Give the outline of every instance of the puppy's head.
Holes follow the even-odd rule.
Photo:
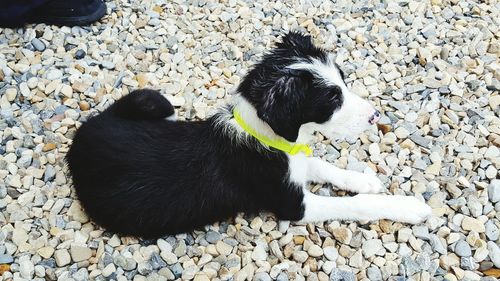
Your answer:
[[[255,107],[258,117],[264,121],[279,135],[290,141],[296,141],[301,126],[309,126],[328,137],[339,136],[356,137],[365,130],[378,121],[380,115],[376,109],[368,102],[348,90],[344,82],[344,74],[335,63],[332,55],[313,45],[311,37],[299,33],[291,32],[284,36],[281,43],[267,55],[246,75],[238,89],[242,96]]]

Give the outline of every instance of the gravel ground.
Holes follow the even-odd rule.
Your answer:
[[[62,28],[40,25],[14,30],[0,29],[0,268],[4,280],[240,280],[492,280],[499,271],[500,184],[498,170],[500,166],[500,77],[499,4],[495,1],[404,1],[385,3],[371,0],[332,2],[318,0],[277,2],[225,0],[222,4],[211,1],[147,1],[108,1],[108,14],[102,22],[89,27]],[[270,213],[254,217],[241,215],[233,220],[210,226],[201,231],[148,241],[114,235],[89,222],[74,195],[63,159],[77,127],[89,114],[100,111],[122,96],[139,87],[159,88],[175,105],[181,119],[204,119],[217,105],[225,103],[247,69],[286,30],[301,30],[312,34],[318,44],[337,53],[337,61],[348,76],[348,82],[355,92],[374,101],[384,114],[378,131],[368,132],[354,143],[332,143],[319,137],[314,154],[341,167],[362,171],[376,171],[391,193],[423,197],[435,212],[426,224],[414,226],[387,221],[354,223],[338,221],[304,225],[277,221]],[[317,194],[332,195],[331,186],[312,186]]]

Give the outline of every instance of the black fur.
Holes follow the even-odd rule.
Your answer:
[[[323,123],[327,121],[335,110],[342,105],[342,93],[340,88],[325,85],[309,71],[288,69],[286,67],[301,61],[308,61],[311,57],[323,61],[327,60],[326,52],[314,46],[310,36],[292,32],[283,38],[283,42],[277,44],[278,48],[263,57],[263,62],[256,65],[248,74],[237,89],[257,110],[258,116],[270,125],[274,132],[290,141],[294,142],[297,138],[300,126],[308,122]]]
[[[175,111],[171,104],[158,93],[150,90],[138,90],[118,101],[102,113],[90,119],[79,128],[67,156],[67,160],[77,194],[89,216],[97,223],[114,232],[151,238],[189,231],[233,216],[238,212],[254,213],[263,210],[274,212],[280,219],[297,220],[303,218],[304,208],[302,204],[303,194],[301,188],[288,180],[288,156],[282,152],[274,150],[256,149],[260,144],[252,137],[246,142],[235,142],[232,130],[227,130],[220,121],[231,112],[231,108],[204,121],[189,122],[164,120]],[[286,66],[300,58],[304,59],[310,56],[325,58],[324,52],[313,46],[309,37],[292,32],[246,76],[239,89],[243,97],[255,106],[259,116],[273,128],[276,133],[292,141],[296,139],[299,126],[306,122],[325,122],[342,102],[339,88],[327,87],[317,82],[310,72],[287,70]]]

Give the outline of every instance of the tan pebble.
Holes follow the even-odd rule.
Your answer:
[[[37,250],[37,253],[42,257],[46,259],[50,258],[53,254],[54,252],[54,248],[47,246],[45,247],[43,247]]]
[[[386,134],[392,130],[390,129],[392,129],[390,125],[382,124],[377,124],[377,128],[384,134]]]
[[[296,236],[292,239],[294,240],[294,244],[298,245],[302,245],[304,243],[305,239],[305,237],[303,236]]]
[[[135,76],[135,79],[137,80],[139,88],[143,88],[148,84],[149,80],[147,74],[139,74]]]
[[[89,86],[83,82],[77,81],[72,84],[72,88],[75,92],[80,93],[84,93],[87,89]]]
[[[44,152],[50,151],[56,148],[56,144],[54,143],[47,143],[47,145],[46,143],[42,149],[43,153]]]
[[[67,85],[63,85],[61,88],[60,93],[61,93],[65,96],[69,98],[71,98],[73,94],[73,88],[72,90],[71,86]]]
[[[480,220],[465,216],[462,221],[462,229],[469,231],[475,231],[481,233],[485,232],[485,227],[483,223]]]
[[[90,104],[88,102],[84,101],[80,101],[79,104],[79,106],[80,110],[85,111],[89,110],[90,108]]]
[[[14,101],[17,95],[17,89],[15,88],[10,88],[6,90],[5,93],[7,100],[10,102]]]

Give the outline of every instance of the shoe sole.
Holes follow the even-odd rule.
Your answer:
[[[92,14],[84,16],[74,17],[56,17],[46,18],[38,16],[31,19],[31,23],[44,23],[49,25],[64,26],[81,26],[88,25],[97,21],[103,17],[106,13],[106,6],[104,2],[100,2],[99,7]]]

